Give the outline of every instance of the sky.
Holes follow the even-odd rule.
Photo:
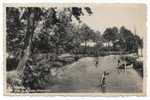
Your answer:
[[[99,30],[102,34],[104,30],[104,29],[108,27],[112,27],[115,26],[119,28],[122,26],[124,26],[128,29],[129,29],[133,32],[135,32],[136,29],[136,34],[140,36],[140,37],[144,37],[146,33],[146,6],[143,4],[98,4],[100,5],[96,4],[98,5],[90,5],[93,12],[93,15],[90,16],[87,14],[81,17],[82,22],[85,23],[93,29],[95,30]]]

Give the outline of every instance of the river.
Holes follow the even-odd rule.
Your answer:
[[[68,65],[64,67],[64,71],[60,71],[59,76],[59,82],[50,88],[50,92],[68,92],[77,93],[86,92],[99,93],[103,92],[112,93],[138,93],[142,92],[143,86],[142,88],[143,81],[142,77],[132,68],[126,70],[117,70],[117,63],[119,56],[115,55],[109,55],[111,56],[100,57],[99,56],[98,61],[99,62],[96,68],[95,63],[95,58],[93,57],[86,57],[82,58],[78,61],[72,64]],[[105,71],[109,73],[109,75],[107,75],[106,80],[105,88],[103,88],[99,87],[100,82],[102,74]]]

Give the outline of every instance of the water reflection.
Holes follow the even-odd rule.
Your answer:
[[[101,89],[102,93],[105,93],[106,91],[106,86],[102,86]]]
[[[97,69],[99,62],[99,57],[95,57],[95,66]]]
[[[129,72],[133,69],[131,68],[127,68],[129,69],[116,69],[116,70],[118,74],[118,75],[123,74],[130,74],[132,72]]]

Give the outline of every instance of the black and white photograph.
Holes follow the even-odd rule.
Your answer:
[[[95,95],[108,95],[114,94],[119,96],[123,94],[126,95],[145,95],[146,83],[146,41],[146,4],[119,4],[69,4],[63,5],[59,4],[41,5],[14,5],[8,4],[4,5],[3,10],[5,14],[4,16],[5,50],[4,60],[5,60],[4,76],[5,90],[6,95],[25,94],[32,94],[37,93],[37,95],[46,93],[48,95],[58,95],[62,93],[67,96],[70,92],[73,95],[78,95],[82,94],[85,95],[89,93]]]

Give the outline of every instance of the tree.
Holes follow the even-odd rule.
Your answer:
[[[23,33],[25,32],[24,27],[25,29],[24,23],[20,21],[19,16],[19,10],[15,8],[11,7],[12,8],[6,8],[6,27],[7,35],[6,40],[7,38],[7,43],[6,47],[7,45],[7,50],[8,56],[13,55],[13,56],[17,56],[19,52],[18,51],[23,48],[24,42],[23,44],[23,39],[25,34]]]
[[[116,34],[118,34],[118,32],[119,32],[117,27],[115,26],[113,27],[112,28],[112,32]]]
[[[110,42],[113,42],[116,38],[116,36],[117,28],[113,27],[115,28],[106,28],[106,30],[104,32],[103,36],[106,41],[107,41],[108,47],[109,49],[110,45]]]
[[[95,34],[93,30],[85,24],[83,24],[80,29],[80,37],[81,41],[85,43],[84,48],[85,46],[84,51],[84,53],[87,53],[87,43],[89,40],[93,40],[94,42],[95,38]]]
[[[139,36],[135,35],[129,30],[127,29],[123,26],[120,28],[120,39],[122,39],[123,40],[125,45],[126,45],[125,48],[126,51],[135,52],[137,53],[138,52],[138,48],[142,48],[143,47],[142,44],[143,46],[142,40]]]
[[[79,22],[81,22],[80,17],[84,13],[82,12],[83,8],[78,7],[74,7],[64,8],[61,12],[57,11],[55,7],[46,9],[45,8],[33,7],[17,7],[19,8],[13,7],[7,7],[6,11],[7,17],[7,42],[7,51],[11,53],[15,52],[15,54],[17,54],[16,52],[19,52],[19,62],[17,67],[17,71],[21,76],[23,72],[26,67],[26,64],[33,54],[39,52],[43,49],[43,45],[45,46],[44,50],[48,49],[48,51],[53,48],[56,49],[62,48],[64,49],[71,44],[74,38],[73,26],[71,24],[71,19],[73,15]],[[59,50],[56,50],[56,53],[57,54]],[[17,48],[13,47],[17,46]],[[39,30],[38,32],[36,31]],[[12,39],[13,41],[10,40]],[[51,50],[54,51],[55,51],[55,50]]]
[[[142,56],[143,43],[143,39],[141,39],[138,35],[134,35],[135,45],[136,49],[135,47],[135,50],[138,55],[138,48],[141,52],[140,51],[141,55]]]

